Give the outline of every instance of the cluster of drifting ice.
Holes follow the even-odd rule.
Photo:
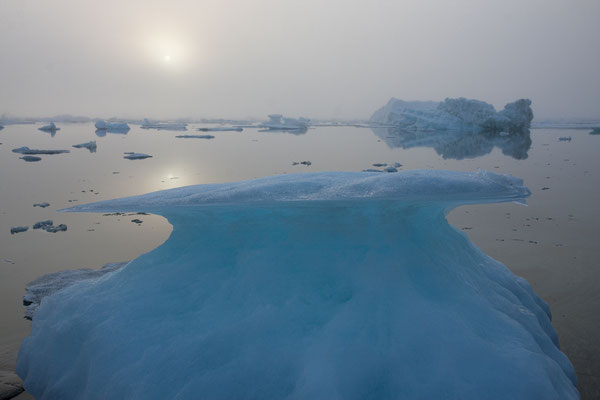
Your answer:
[[[492,105],[482,101],[463,98],[452,99],[448,98],[442,102],[409,102],[392,98],[385,106],[375,112],[371,118],[370,122],[388,125],[392,125],[396,128],[403,131],[447,131],[482,132],[499,132],[518,133],[529,129],[533,116],[531,108],[531,101],[527,99],[522,99],[507,104],[503,110],[497,112]]]
[[[108,123],[103,120],[99,120],[95,122],[95,126],[97,130],[118,133],[127,133],[130,129],[130,128],[128,124],[123,122],[121,123]]]
[[[149,119],[144,119],[143,125],[139,126],[143,129],[169,130],[178,131],[183,131],[187,130],[187,123],[167,122],[166,123],[160,122],[154,122],[147,120]]]
[[[522,201],[530,194],[519,179],[486,172],[414,171],[392,174],[370,173],[321,173],[278,176],[245,182],[193,186],[75,207],[69,211],[151,211],[169,218],[174,232],[165,244],[131,262],[127,267],[96,281],[79,283],[43,299],[33,320],[32,333],[21,346],[17,370],[35,399],[101,399],[228,398],[232,399],[319,398],[484,398],[489,399],[578,398],[573,367],[559,349],[547,307],[526,282],[476,248],[465,235],[449,225],[444,217],[448,209],[464,203]]]

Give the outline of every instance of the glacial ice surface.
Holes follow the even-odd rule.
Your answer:
[[[527,99],[520,99],[514,102],[506,104],[503,110],[497,112],[491,104],[482,101],[463,98],[447,98],[443,102],[421,101],[405,101],[392,98],[386,105],[375,112],[371,118],[370,122],[388,125],[392,125],[398,129],[405,131],[451,131],[474,132],[499,132],[518,133],[528,129],[534,116],[531,107],[531,101]]]
[[[465,234],[449,225],[444,215],[459,204],[522,201],[530,194],[519,179],[487,172],[413,171],[390,174],[338,172],[284,175],[243,182],[191,186],[73,207],[66,211],[92,212],[143,211],[164,215],[174,227],[170,238],[161,246],[104,278],[79,282],[44,298],[36,311],[31,336],[25,339],[19,353],[17,372],[36,399],[210,399],[345,399],[484,398],[489,399],[578,398],[574,369],[559,347],[547,304],[535,295],[530,285],[474,246]]]

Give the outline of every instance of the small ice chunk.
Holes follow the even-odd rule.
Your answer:
[[[239,127],[203,127],[196,130],[205,132],[214,131],[219,131],[223,132],[228,131],[234,131],[239,132],[243,131],[243,128]]]
[[[57,226],[49,226],[44,229],[47,232],[54,233],[62,231],[67,231],[67,226],[64,224],[60,224]]]
[[[366,169],[362,170],[362,172],[383,172],[382,170],[374,169]]]
[[[25,155],[27,156],[20,157],[20,159],[22,159],[27,162],[34,162],[41,161],[41,157],[35,156]]]
[[[17,148],[12,150],[12,152],[21,154],[26,155],[52,155],[57,154],[68,153],[71,151],[69,150],[57,150],[35,149],[31,149],[26,146],[22,146],[24,147]]]
[[[143,159],[147,158],[151,158],[153,156],[146,154],[142,153],[130,152],[126,152],[123,154],[125,154],[124,158],[126,159],[133,160]]]
[[[179,130],[183,131],[187,130],[187,123],[168,122],[162,123],[164,122],[157,122],[149,121],[148,119],[144,119],[144,123],[140,127],[143,129],[169,130],[175,130],[175,131]]]
[[[60,130],[61,129],[57,127],[54,122],[52,122],[48,125],[46,125],[39,128],[39,130],[47,132],[55,132],[58,130]]]
[[[97,149],[96,141],[91,141],[89,142],[82,143],[80,144],[74,145],[71,147],[78,148],[85,148],[89,150],[91,154],[92,153],[95,153]]]
[[[6,257],[3,261],[7,263],[15,265],[14,264],[16,263],[12,260],[7,258]]]
[[[569,141],[569,142],[573,139],[569,136],[564,136],[566,137],[559,137],[559,139],[557,140],[562,141]]]
[[[0,130],[4,129],[4,126],[0,125]]]
[[[212,135],[177,135],[176,138],[188,138],[207,139],[212,139],[216,137]]]
[[[38,207],[45,208],[49,206],[50,206],[50,204],[46,202],[41,202],[43,203],[37,203],[33,204],[33,207]]]
[[[45,228],[50,227],[53,225],[53,221],[51,220],[44,220],[46,221],[41,221],[34,224],[33,227],[34,231],[36,229],[47,229]]]
[[[394,166],[395,168],[399,168],[403,165],[401,163],[397,162],[395,164],[394,162]]]
[[[306,161],[297,162],[293,162],[292,165],[303,165],[308,166],[312,165],[312,162],[308,160],[304,160]]]
[[[375,167],[387,167],[388,164],[386,163],[374,163],[376,164],[371,164]]]
[[[593,130],[589,133],[592,135],[600,135],[600,127],[595,127],[597,128],[593,128]]]
[[[17,226],[15,227],[11,227],[10,231],[12,235],[13,234],[27,231],[30,228],[27,226]]]
[[[397,168],[391,166],[386,168],[385,167],[384,171],[389,173],[398,172]]]

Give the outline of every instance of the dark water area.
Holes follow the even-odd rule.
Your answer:
[[[20,342],[30,331],[30,322],[23,318],[22,298],[27,283],[45,274],[62,270],[85,267],[98,268],[107,263],[130,260],[155,248],[167,239],[172,228],[164,218],[152,215],[108,215],[58,213],[60,209],[74,205],[194,184],[238,181],[277,174],[324,171],[356,171],[394,167],[400,171],[414,169],[444,169],[471,171],[479,168],[521,177],[532,192],[526,207],[515,203],[463,206],[451,212],[447,218],[458,229],[463,230],[478,247],[530,282],[537,294],[549,303],[562,348],[576,369],[582,398],[600,397],[600,294],[595,286],[599,283],[600,235],[600,161],[597,156],[600,145],[600,137],[588,134],[588,130],[536,129],[528,135],[487,137],[479,135],[403,134],[388,130],[351,127],[318,127],[299,134],[268,132],[246,127],[242,132],[210,132],[214,139],[176,138],[181,132],[143,130],[134,124],[127,134],[96,132],[93,124],[57,124],[61,129],[53,135],[38,130],[39,125],[8,125],[0,133],[0,369],[13,370]],[[33,149],[71,150],[65,154],[40,155],[41,161],[27,162],[11,150],[23,146]],[[66,231],[53,233],[31,228],[35,223],[44,220],[68,226]],[[145,153],[153,157],[141,160],[124,159],[125,152]],[[96,152],[71,146],[96,140]],[[11,234],[11,227],[28,226],[28,231]],[[35,203],[49,202],[49,207],[33,207]],[[570,141],[560,141],[560,137],[571,137]]]

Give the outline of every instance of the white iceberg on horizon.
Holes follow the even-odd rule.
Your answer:
[[[145,118],[143,123],[140,127],[143,129],[169,130],[176,131],[183,131],[187,130],[187,123],[171,122],[157,122],[151,121]]]
[[[124,122],[108,123],[103,120],[99,120],[95,122],[95,128],[98,130],[104,130],[108,132],[122,133],[127,132],[131,129],[130,128],[128,124]]]
[[[268,116],[269,120],[262,123],[258,126],[270,130],[280,130],[284,131],[293,130],[302,130],[306,131],[310,125],[310,120],[306,118],[302,117],[297,119],[284,117],[280,114],[272,114]]]
[[[409,102],[392,98],[386,105],[375,112],[369,122],[392,126],[402,131],[451,131],[478,132],[499,132],[518,133],[529,129],[533,116],[531,108],[531,101],[527,99],[522,99],[507,104],[503,110],[497,112],[492,105],[482,101],[463,98],[447,98],[443,102],[421,101]]]

